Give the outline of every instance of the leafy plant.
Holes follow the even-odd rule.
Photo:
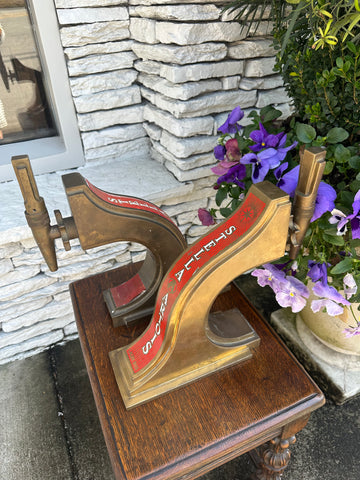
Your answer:
[[[360,176],[357,172],[360,165],[360,156],[357,148],[345,144],[350,134],[341,127],[331,127],[325,135],[319,135],[311,125],[293,120],[285,127],[277,120],[282,113],[269,105],[258,112],[254,111],[249,114],[252,120],[245,128],[239,123],[245,115],[238,106],[230,114],[226,122],[219,128],[220,136],[214,153],[219,162],[212,170],[219,177],[214,187],[216,191],[215,199],[217,207],[210,210],[199,209],[199,217],[204,225],[210,225],[224,217],[228,217],[239,205],[252,184],[265,180],[270,181],[293,197],[298,179],[299,169],[297,153],[300,145],[304,148],[315,146],[326,148],[327,167],[318,192],[314,213],[299,254],[294,262],[286,256],[274,264],[268,264],[253,272],[261,286],[268,285],[272,287],[281,306],[291,307],[295,313],[303,308],[309,295],[307,284],[310,278],[314,283],[313,291],[318,297],[311,303],[314,311],[325,309],[331,316],[340,314],[344,307],[360,301],[360,258],[358,253],[360,245]],[[348,336],[360,334],[360,324],[354,319],[355,325],[346,330]]]

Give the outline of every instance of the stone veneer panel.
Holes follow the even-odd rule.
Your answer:
[[[197,209],[215,205],[213,186],[216,178],[210,169],[215,162],[213,154],[218,128],[237,104],[247,111],[272,103],[280,109],[285,117],[291,112],[280,76],[273,72],[275,54],[269,34],[271,26],[268,22],[260,22],[255,37],[246,38],[231,14],[220,15],[223,1],[190,0],[54,0],[58,15],[60,34],[69,73],[69,79],[85,153],[86,165],[78,170],[97,186],[111,192],[143,196],[159,204],[178,224],[190,244],[208,230],[198,221]],[[141,259],[144,255],[143,247],[124,242],[100,247],[84,253],[77,241],[68,253],[56,242],[60,268],[57,272],[49,272],[28,229],[13,213],[23,211],[18,189],[9,182],[0,188],[8,202],[5,215],[0,218],[0,363],[34,354],[54,343],[74,338],[76,331],[68,290],[68,283],[78,278]],[[59,174],[52,174],[38,178],[39,190],[49,204],[61,209],[64,216],[69,215],[67,202],[61,196],[62,188]]]

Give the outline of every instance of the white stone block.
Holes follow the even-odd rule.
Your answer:
[[[64,49],[65,56],[69,59],[74,59],[83,57],[91,55],[95,55],[112,53],[124,51],[130,51],[134,42],[133,40],[124,40],[122,41],[118,41],[93,44],[77,47],[70,47]]]
[[[184,213],[177,216],[177,221],[180,225],[189,224],[189,223],[193,225],[201,225],[201,223],[198,216],[198,212],[196,209],[195,211],[189,212]],[[206,208],[207,203],[206,199],[198,208]]]
[[[10,345],[19,344],[29,339],[48,332],[64,328],[64,326],[72,322],[73,320],[73,314],[65,316],[41,322],[32,326],[8,333],[4,332],[0,332],[0,348],[2,348]]]
[[[256,99],[256,92],[244,92],[240,91],[228,91],[212,93],[184,102],[172,100],[159,94],[156,95],[156,106],[164,110],[168,111],[177,118],[192,117],[202,116],[227,111],[231,111],[235,106],[240,105],[244,108],[255,105]]]
[[[43,274],[40,274],[35,277],[22,281],[22,282],[4,286],[0,288],[0,302],[6,302],[22,296],[28,293],[32,292],[36,292],[40,289],[51,284],[56,282],[56,279],[47,276]]]
[[[0,283],[1,281],[1,277],[5,275],[14,270],[14,266],[11,260],[7,258],[0,260]]]
[[[65,336],[73,335],[78,333],[76,322],[73,322],[68,325],[65,326],[64,331]]]
[[[129,27],[129,21],[114,21],[112,22],[98,22],[96,23],[77,26],[64,27],[60,30],[60,34],[63,47],[71,47],[103,42],[117,41],[130,38]]]
[[[195,179],[213,175],[209,167],[202,167],[191,170],[183,171],[179,169],[171,162],[165,162],[165,165],[167,169],[173,173],[176,178],[180,181],[191,181]]]
[[[173,163],[180,169],[185,171],[204,166],[209,165],[213,166],[217,162],[213,154],[214,153],[209,153],[190,156],[186,158],[179,158],[171,153],[164,147],[158,142],[153,142],[153,150],[155,149],[157,153],[167,160]]]
[[[118,143],[90,149],[86,150],[85,155],[86,160],[102,159],[101,158],[107,159],[122,158],[131,158],[131,156],[135,156],[140,157],[140,156],[149,157],[149,139],[145,137],[127,142]]]
[[[18,344],[8,346],[0,350],[0,364],[3,364],[12,361],[25,358],[31,355],[37,354],[53,344],[60,342],[64,337],[63,330],[58,330],[51,332],[36,336],[24,341]]]
[[[156,108],[150,105],[146,105],[144,109],[144,120],[155,123],[172,134],[178,137],[191,137],[197,135],[212,135],[214,122],[212,117],[210,116],[191,118],[179,119],[164,111]]]
[[[29,229],[30,230],[29,235],[31,235],[31,237],[21,239],[21,246],[25,248],[26,249],[31,249],[38,246],[34,238],[31,234],[31,230]]]
[[[20,243],[7,243],[0,246],[0,259],[3,259],[15,257],[21,254],[23,250],[23,248]]]
[[[191,226],[187,232],[187,234],[189,237],[193,237],[197,238],[203,235],[204,235],[210,231],[212,227],[210,225],[210,227],[194,225],[192,226]]]
[[[131,5],[160,5],[164,4],[168,5],[173,4],[178,4],[180,0],[128,0],[130,6]],[[193,5],[194,1],[192,0],[182,0],[180,4],[189,4]],[[219,3],[221,6],[224,2],[224,0],[215,0],[211,3],[215,4]],[[202,3],[209,4],[208,0],[197,0],[197,3],[202,4]]]
[[[0,281],[0,287],[7,286],[18,283],[34,277],[39,273],[40,269],[40,265],[35,265],[31,266],[25,266],[17,268],[1,276]]]
[[[63,8],[91,7],[107,6],[123,4],[127,3],[127,0],[55,0],[55,4],[58,9]]]
[[[206,152],[212,151],[216,142],[216,137],[208,136],[200,136],[188,138],[178,138],[164,130],[161,137],[160,141],[161,145],[162,145],[174,155],[180,158],[186,158],[192,155],[198,154]]]
[[[88,75],[87,74],[131,68],[136,57],[133,52],[120,52],[104,55],[93,55],[91,56],[73,60],[69,60],[67,65],[70,76]]]
[[[81,135],[83,143],[85,150],[98,147],[107,145],[109,144],[123,142],[138,139],[136,138],[144,137],[146,133],[142,125],[143,124],[131,124],[133,125],[128,125],[112,127],[98,131],[96,131],[89,133],[84,133]]]
[[[202,5],[192,4],[190,8],[188,5],[174,5],[152,6],[142,6],[130,7],[130,14],[142,17],[168,21],[168,20],[175,21],[203,21],[218,20],[220,15],[221,9],[211,4]]]
[[[2,319],[7,320],[17,317],[33,310],[39,309],[48,304],[52,300],[52,296],[39,296],[39,297],[30,301],[19,301],[19,299],[16,299],[13,301],[1,303],[0,307],[1,315]]]
[[[149,19],[132,17],[130,20],[130,24],[129,28],[131,36],[131,38],[137,40],[135,41],[141,42],[147,44],[151,44],[158,43],[158,40],[156,36],[156,21]]]
[[[170,44],[174,43],[180,45],[200,44],[206,42],[212,42],[216,41],[225,42],[232,42],[240,40],[245,37],[245,32],[241,32],[240,25],[236,22],[223,23],[219,22],[212,22],[211,24],[203,23],[182,23],[160,22],[156,22],[156,39],[160,41],[161,43]]]
[[[141,102],[141,98],[139,86],[133,85],[126,88],[114,90],[107,90],[105,91],[87,95],[83,95],[74,98],[75,107],[78,113],[86,113],[101,110],[107,110],[132,105],[136,104]]]
[[[198,45],[192,45],[180,46],[159,44],[155,45],[151,45],[143,43],[134,43],[132,49],[137,56],[145,60],[153,60],[165,63],[184,64],[212,61],[218,61],[224,59],[227,53],[227,46],[223,43],[216,43],[212,42]]]
[[[256,39],[248,40],[241,41],[234,45],[229,45],[228,50],[228,55],[230,58],[241,59],[246,59],[260,57],[270,57],[275,55],[276,51],[273,46],[273,39],[264,39],[258,38]]]
[[[100,22],[106,22],[120,20],[128,20],[129,18],[128,9],[125,7],[121,7],[117,7],[97,8],[83,8],[61,9],[57,9],[57,14],[60,25],[65,25],[82,24]]]
[[[159,75],[171,82],[176,83],[182,83],[192,81],[196,81],[219,77],[238,75],[242,75],[244,68],[244,61],[219,61],[221,62],[205,63],[200,63],[182,66],[176,65],[165,65],[161,64],[159,70]]]
[[[80,130],[83,131],[100,130],[109,126],[129,124],[143,122],[143,104],[106,111],[102,111],[85,114],[78,114],[78,122]]]
[[[176,205],[164,207],[164,210],[169,216],[174,217],[178,215],[182,214],[186,212],[191,212],[198,209],[199,208],[205,208],[207,204],[207,198],[204,197],[203,199],[180,203]]]
[[[206,80],[195,82],[190,82],[179,84],[175,84],[165,79],[158,76],[139,73],[138,81],[146,87],[151,89],[168,97],[181,100],[187,100],[198,95],[215,91],[219,91],[222,87],[220,80]]]
[[[36,264],[39,265],[44,261],[41,253],[38,247],[36,245],[36,247],[30,250],[25,250],[22,254],[18,256],[13,258],[13,263],[16,268],[27,265],[27,266]]]
[[[260,78],[245,78],[241,80],[239,85],[240,89],[246,90],[263,89],[268,90],[277,88],[283,86],[283,78],[279,75],[271,75],[273,76],[268,76]]]
[[[247,60],[245,64],[245,71],[244,73],[245,77],[260,77],[274,74],[275,57],[267,57],[267,58]]]
[[[161,136],[162,130],[159,126],[153,123],[144,122],[143,126],[147,134],[152,140],[159,141]]]
[[[51,302],[46,306],[37,310],[32,311],[15,318],[11,319],[7,321],[3,321],[2,327],[4,332],[10,332],[18,330],[22,328],[28,327],[36,324],[43,321],[56,318],[63,317],[72,313],[73,311],[71,302],[65,302],[61,303],[55,302]]]
[[[241,77],[239,75],[237,76],[231,76],[222,78],[222,88],[223,90],[227,90],[238,89],[239,87]]]
[[[153,61],[143,61],[139,60],[134,63],[134,66],[137,71],[145,73],[151,75],[159,75],[160,73],[161,64],[159,62]]]
[[[120,71],[112,71],[100,74],[96,74],[73,78],[70,79],[70,83],[72,94],[75,97],[82,95],[92,94],[109,90],[114,90],[131,86],[136,80],[138,73],[132,69],[123,69]]]
[[[270,105],[288,102],[292,101],[288,96],[286,91],[284,87],[267,91],[263,91],[258,93],[258,100],[256,104],[256,108],[261,108],[265,106]]]

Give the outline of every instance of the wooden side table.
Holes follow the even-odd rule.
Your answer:
[[[290,458],[288,447],[295,441],[295,434],[305,426],[312,411],[324,404],[324,398],[321,392],[270,328],[243,296],[234,285],[216,300],[213,310],[226,310],[238,306],[261,338],[260,346],[255,350],[253,358],[237,365],[227,368],[131,410],[126,410],[119,392],[107,352],[127,344],[137,337],[146,327],[149,317],[140,322],[137,326],[114,328],[102,296],[102,291],[123,282],[136,272],[136,266],[130,265],[75,282],[70,287],[82,348],[105,439],[116,478],[123,480],[194,479],[246,452],[253,451],[258,463],[257,478],[262,480],[279,479]]]

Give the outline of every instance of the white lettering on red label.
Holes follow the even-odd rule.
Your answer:
[[[160,286],[152,319],[147,329],[141,337],[128,347],[126,351],[134,373],[138,372],[147,366],[161,350],[165,336],[166,330],[172,309],[180,292],[191,278],[214,256],[233,243],[252,226],[265,208],[265,203],[253,194],[249,194],[240,208],[234,214],[188,249],[176,262],[170,271],[164,278]]]

